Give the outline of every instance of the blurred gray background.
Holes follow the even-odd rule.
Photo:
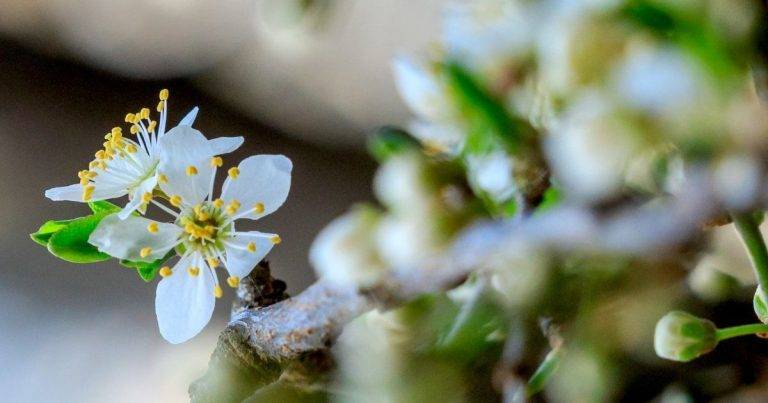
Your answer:
[[[437,33],[440,1],[411,2],[404,0],[371,1],[117,0],[0,0],[0,251],[0,388],[5,402],[160,402],[187,401],[186,386],[204,371],[218,333],[226,323],[232,292],[219,301],[212,321],[200,336],[183,345],[168,345],[157,333],[154,312],[155,283],[145,283],[132,271],[113,262],[78,266],[58,260],[27,238],[46,219],[66,218],[86,214],[87,206],[76,203],[54,203],[42,197],[44,188],[71,183],[101,144],[103,133],[122,122],[124,113],[155,104],[158,89],[170,88],[170,122],[175,122],[196,104],[201,110],[195,126],[208,136],[245,135],[246,145],[226,159],[232,163],[254,153],[282,153],[294,161],[293,187],[285,206],[257,225],[260,230],[279,232],[285,241],[269,255],[276,276],[285,279],[294,295],[313,281],[313,272],[307,261],[307,250],[314,236],[326,223],[356,202],[370,200],[370,181],[375,165],[363,152],[364,136],[380,124],[402,123],[409,115],[395,93],[388,62],[394,54],[424,48]]]

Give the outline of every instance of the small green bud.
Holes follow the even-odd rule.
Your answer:
[[[654,346],[658,356],[675,361],[687,362],[711,351],[715,348],[718,342],[716,335],[717,328],[711,321],[697,317],[682,311],[671,311],[660,319],[655,328]]]
[[[753,301],[753,307],[756,314],[759,320],[763,323],[768,324],[768,297],[762,287],[758,285]]]

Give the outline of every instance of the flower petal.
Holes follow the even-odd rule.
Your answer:
[[[140,183],[132,192],[130,201],[126,205],[118,214],[120,219],[125,219],[140,207],[142,203],[142,198],[145,193],[152,193],[157,183],[157,176],[153,175]]]
[[[46,197],[54,201],[69,201],[84,202],[83,197],[83,186],[78,183],[72,185],[48,189],[44,192]],[[92,195],[88,201],[95,201],[116,198],[128,194],[125,190],[110,188],[96,186]]]
[[[397,89],[402,99],[414,113],[425,119],[435,121],[444,121],[450,119],[452,112],[441,84],[434,73],[429,71],[429,66],[423,62],[413,60],[407,57],[399,56],[393,60],[392,65]]]
[[[180,195],[185,205],[192,206],[203,201],[208,194],[213,171],[210,165],[210,160],[215,154],[209,142],[202,133],[188,126],[177,126],[165,136],[159,140],[160,158],[158,169],[159,174],[165,175],[168,181],[160,181],[160,186],[163,191],[170,196]],[[194,166],[194,175],[188,172]]]
[[[199,109],[197,106],[188,112],[185,116],[179,123],[179,125],[191,126],[194,122],[198,113]]]
[[[244,139],[241,135],[236,137],[222,137],[216,138],[209,140],[214,153],[217,155],[227,154],[232,152],[239,148],[244,142]]]
[[[202,257],[197,253],[193,253],[182,258],[174,267],[170,276],[164,278],[159,282],[156,293],[155,306],[159,330],[162,336],[169,342],[175,344],[185,342],[199,333],[211,319],[215,303],[214,289],[215,283],[210,271],[204,264]],[[190,266],[195,266],[199,268],[199,275],[191,276],[187,271]]]
[[[117,214],[106,216],[89,237],[89,243],[97,247],[100,251],[117,258],[138,261],[150,262],[160,258],[175,246],[182,232],[181,228],[174,224],[156,222],[142,217],[129,216],[122,221]],[[148,230],[149,224],[156,223],[158,231],[153,233]],[[142,257],[140,252],[145,248],[151,248],[150,253]]]
[[[239,166],[239,176],[235,179],[228,177],[223,187],[222,198],[226,203],[237,199],[245,209],[250,209],[259,202],[263,205],[262,213],[251,212],[244,217],[253,219],[260,218],[273,212],[283,204],[290,190],[292,163],[288,158],[282,155],[257,155],[244,159]]]
[[[225,242],[226,268],[230,275],[242,278],[248,275],[255,266],[267,255],[274,245],[271,239],[275,234],[264,233],[256,231],[246,233],[242,233],[234,236]],[[255,246],[255,252],[248,251],[248,245],[252,242]]]

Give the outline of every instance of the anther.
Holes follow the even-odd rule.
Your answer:
[[[234,288],[238,287],[238,286],[240,282],[240,278],[236,276],[231,276],[227,278],[227,282],[230,287]]]
[[[92,185],[87,185],[83,187],[83,201],[88,201],[91,199],[93,194],[96,188]]]
[[[158,183],[162,184],[166,184],[168,183],[168,179],[166,175],[164,174],[159,174],[158,177]]]
[[[255,253],[257,249],[256,244],[253,242],[249,242],[247,245],[247,250],[252,253]]]
[[[223,291],[221,287],[217,284],[214,289],[214,294],[215,298],[221,298],[223,295]]]
[[[212,158],[211,157],[210,163],[211,167],[221,167],[223,164],[223,160],[221,157],[217,156]]]
[[[210,268],[211,267],[213,269],[217,268],[220,264],[220,262],[217,258],[213,257],[207,257],[206,260]]]
[[[147,227],[148,232],[153,233],[153,234],[158,232],[159,231],[159,227],[157,223],[155,222],[151,222]]]
[[[164,278],[169,276],[173,274],[173,273],[170,267],[166,266],[164,266],[159,270],[159,274]]]
[[[240,171],[238,167],[233,167],[228,170],[228,176],[233,179],[235,179],[239,176],[240,172]]]
[[[125,120],[126,123],[133,123],[135,119],[135,115],[132,113],[127,113],[124,120]]]
[[[263,203],[259,202],[253,206],[253,210],[256,214],[260,214],[263,213],[265,208]]]
[[[181,206],[182,201],[182,197],[178,195],[175,195],[170,197],[169,201],[172,206],[177,207],[177,208]]]
[[[159,93],[159,99],[163,101],[167,100],[169,96],[169,90],[167,89],[162,89]]]
[[[194,166],[188,166],[186,169],[186,174],[189,176],[197,175],[198,173],[198,171],[196,167]]]
[[[149,109],[145,107],[140,110],[140,115],[141,119],[148,119],[150,115],[150,111]]]
[[[282,241],[280,236],[278,235],[274,235],[270,237],[270,241],[275,245],[282,243],[280,242]]]
[[[219,198],[215,200],[212,203],[214,207],[219,209],[223,206],[224,202],[222,199]]]
[[[152,248],[150,247],[145,247],[140,250],[140,256],[141,258],[145,258],[151,254],[152,252]]]
[[[237,211],[240,208],[241,204],[240,202],[236,200],[232,200],[228,205],[225,210],[227,214],[232,215],[234,215]]]
[[[188,268],[187,271],[190,276],[195,277],[199,275],[200,271],[200,269],[199,268],[195,266],[192,266]]]
[[[153,196],[151,192],[146,192],[142,195],[141,199],[143,203],[149,203],[153,198]]]

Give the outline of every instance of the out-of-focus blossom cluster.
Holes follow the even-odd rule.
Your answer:
[[[569,217],[589,217],[588,224],[632,208],[640,209],[687,196],[692,176],[708,178],[716,205],[740,218],[698,225],[698,232],[659,252],[622,255],[574,240],[564,247],[566,235],[544,243],[522,238],[487,256],[474,256],[477,268],[460,287],[446,294],[425,296],[385,315],[392,327],[374,325],[382,316],[362,318],[342,341],[342,384],[365,394],[378,373],[386,374],[375,388],[391,395],[400,387],[418,383],[413,376],[437,373],[462,382],[445,386],[458,396],[504,396],[512,400],[541,392],[552,401],[650,400],[658,396],[727,396],[748,381],[741,375],[753,358],[739,360],[717,349],[715,361],[730,376],[715,387],[704,380],[713,374],[685,377],[657,356],[684,362],[710,351],[723,339],[766,331],[761,323],[719,330],[713,323],[739,324],[754,318],[749,302],[756,282],[749,258],[759,254],[759,214],[752,215],[763,179],[762,159],[768,143],[768,116],[760,98],[764,66],[760,52],[766,7],[758,1],[692,0],[521,0],[453,2],[445,10],[441,41],[419,55],[401,55],[393,60],[394,83],[414,117],[402,130],[385,128],[372,139],[371,151],[381,164],[374,186],[381,207],[360,206],[334,222],[317,237],[311,260],[322,278],[366,291],[391,284],[392,279],[417,270],[436,270],[465,244],[455,243],[474,223],[492,221],[508,226],[547,215],[550,209],[566,206],[583,214],[553,216],[549,221],[578,239],[580,221]],[[386,359],[375,359],[369,374],[352,358],[371,348]],[[677,306],[707,313],[713,322],[677,311],[663,315]],[[754,308],[768,313],[768,298],[758,289]],[[641,230],[668,223],[641,222]],[[635,227],[613,232],[632,237]],[[738,306],[746,315],[723,314]],[[726,300],[731,308],[714,309]],[[738,243],[740,234],[750,254]],[[426,380],[420,390],[432,390]]]

